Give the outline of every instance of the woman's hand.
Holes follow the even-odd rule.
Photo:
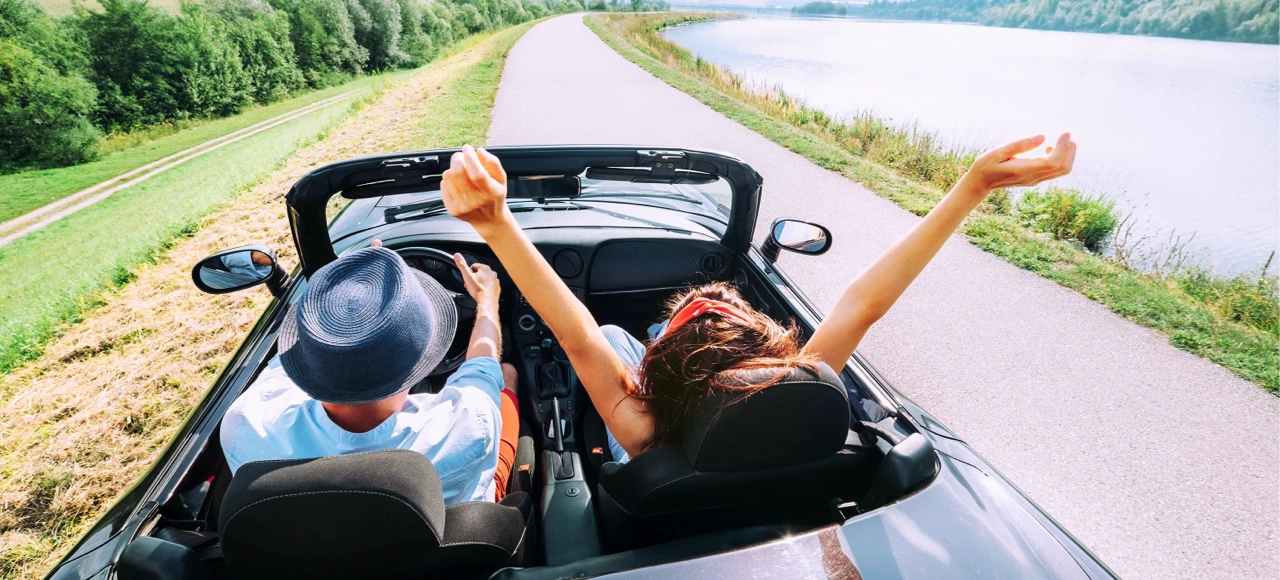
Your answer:
[[[505,172],[497,158],[483,149],[476,150],[467,145],[451,157],[450,168],[443,173],[441,187],[442,199],[449,214],[470,224],[479,231],[487,227],[505,223],[511,217],[505,203],[507,179]]]
[[[978,157],[958,185],[965,185],[981,191],[982,195],[994,189],[1018,186],[1032,186],[1047,180],[1063,176],[1071,171],[1076,152],[1076,144],[1070,140],[1070,133],[1064,133],[1058,139],[1056,145],[1046,148],[1047,157],[1029,158],[1020,158],[1016,155],[1033,150],[1045,141],[1044,135],[1038,135],[1013,142],[992,150]]]
[[[890,309],[966,218],[992,189],[1015,186],[1029,186],[1070,173],[1074,161],[1076,145],[1065,132],[1054,146],[1047,148],[1048,157],[1029,159],[1016,158],[1018,154],[1032,150],[1044,142],[1044,136],[1039,135],[1011,143],[983,154],[947,195],[912,229],[853,280],[806,344],[806,351],[819,357],[834,369],[843,368],[869,328]]]

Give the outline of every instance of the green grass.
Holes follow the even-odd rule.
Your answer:
[[[315,91],[269,105],[255,107],[239,115],[216,120],[180,122],[162,125],[132,134],[111,137],[103,145],[109,154],[100,160],[76,166],[20,172],[0,176],[0,222],[9,220],[151,162],[251,125],[351,90],[367,89],[373,84],[383,82],[387,74],[361,78],[341,85]]]
[[[129,282],[133,266],[150,259],[176,239],[192,231],[199,220],[235,194],[258,181],[280,165],[300,147],[319,138],[358,105],[360,94],[350,102],[327,107],[200,157],[154,177],[0,248],[0,375],[39,355],[60,324],[76,322],[83,312],[95,305],[94,297],[103,289]],[[395,75],[364,79],[344,89],[363,88],[364,99],[402,77]],[[322,98],[324,94],[308,95],[307,100]]]
[[[1149,275],[1038,230],[1053,232],[1089,232],[1090,243],[1098,245],[1097,225],[1074,222],[1081,211],[1101,218],[1106,201],[1079,196],[1078,210],[1062,212],[1059,218],[1021,215],[1004,191],[994,195],[967,220],[961,231],[974,245],[1087,296],[1128,319],[1163,333],[1174,346],[1218,363],[1243,378],[1276,392],[1280,387],[1280,306],[1275,275],[1243,274],[1233,278],[1217,277],[1195,266]],[[650,15],[589,15],[584,22],[607,44],[630,61],[723,114],[821,166],[840,173],[917,215],[926,215],[961,174],[977,152],[952,148],[914,127],[893,126],[864,113],[851,119],[835,119],[774,87],[748,84],[743,78],[698,57],[662,37],[659,31],[670,26],[732,16],[709,14],[669,13]]]
[[[492,48],[483,59],[446,89],[446,97],[433,99],[423,111],[420,132],[413,145],[420,149],[458,147],[466,144],[484,145],[490,124],[490,116],[508,52],[518,39],[539,20],[520,25],[499,35]],[[446,119],[450,122],[440,122]]]

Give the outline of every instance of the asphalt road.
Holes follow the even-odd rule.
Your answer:
[[[1212,363],[1173,348],[1162,336],[1125,320],[1076,293],[1008,264],[955,236],[887,317],[872,329],[860,349],[895,386],[944,421],[1124,578],[1280,578],[1280,400]],[[757,239],[776,216],[798,217],[824,224],[834,232],[834,248],[823,257],[784,256],[780,265],[821,309],[830,308],[847,282],[919,219],[854,182],[818,166],[726,118],[617,55],[582,24],[578,14],[553,19],[531,29],[510,53],[492,116],[490,144],[624,143],[718,149],[744,158],[764,176],[765,188]]]

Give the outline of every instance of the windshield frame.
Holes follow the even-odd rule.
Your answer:
[[[646,148],[623,146],[532,146],[528,147],[494,147],[487,150],[500,159],[509,177],[557,175],[580,175],[591,167],[644,169],[657,179],[672,178],[682,170],[721,177],[730,184],[733,202],[721,244],[731,251],[743,252],[750,248],[759,206],[762,178],[745,162],[723,153],[677,148]],[[308,276],[337,258],[331,239],[325,209],[329,199],[340,194],[350,199],[361,199],[424,191],[427,180],[436,179],[448,168],[452,156],[459,149],[440,149],[425,151],[369,156],[331,164],[310,172],[295,183],[286,196],[289,221],[304,273]]]

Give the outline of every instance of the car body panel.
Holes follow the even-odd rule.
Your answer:
[[[733,552],[615,574],[608,578],[803,578],[848,577],[852,568],[863,577],[879,579],[914,578],[982,579],[1089,578],[1078,562],[1007,490],[977,468],[940,453],[941,471],[934,483],[894,505],[857,516],[842,525],[825,528],[802,535]]]

